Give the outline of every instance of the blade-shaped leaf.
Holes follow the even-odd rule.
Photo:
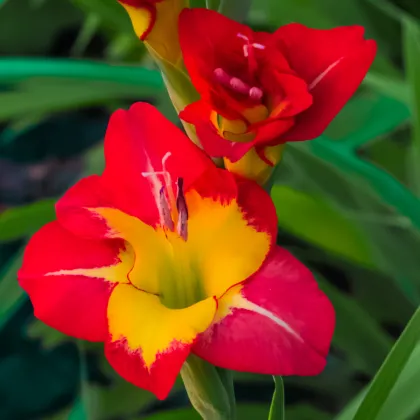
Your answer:
[[[412,118],[412,135],[410,151],[407,162],[407,171],[410,187],[417,196],[420,196],[420,168],[419,164],[420,158],[420,24],[411,18],[402,18],[403,28],[403,35],[405,67],[406,75],[409,87],[410,99],[409,103],[411,108]]]
[[[420,308],[418,308],[415,313],[391,351],[380,369],[373,380],[368,391],[354,417],[353,420],[364,420],[366,419],[373,420],[377,419],[395,384],[409,359],[419,340],[420,334]]]

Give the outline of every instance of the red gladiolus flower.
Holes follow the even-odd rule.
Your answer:
[[[186,9],[181,13],[179,25],[181,47],[185,63],[194,85],[202,97],[199,101],[188,106],[180,115],[184,120],[195,125],[203,147],[211,156],[227,158],[234,163],[253,147],[261,159],[271,161],[265,154],[265,148],[291,141],[299,141],[312,139],[320,135],[353,94],[363,79],[374,58],[376,50],[375,41],[363,39],[364,30],[361,26],[341,27],[329,30],[316,30],[294,23],[281,27],[273,34],[257,32],[218,13],[204,9]]]
[[[105,342],[105,353],[109,362],[120,375],[137,386],[149,390],[161,399],[166,397],[188,355],[192,352],[218,366],[229,369],[277,375],[316,375],[324,368],[334,326],[333,308],[307,268],[286,251],[276,246],[277,222],[274,206],[268,194],[253,181],[238,179],[228,171],[219,168],[178,129],[149,104],[137,103],[127,111],[119,110],[112,116],[105,139],[106,168],[101,176],[90,176],[80,181],[59,200],[56,207],[57,220],[45,226],[33,236],[27,247],[18,277],[21,285],[31,297],[36,317],[50,326],[76,338]]]

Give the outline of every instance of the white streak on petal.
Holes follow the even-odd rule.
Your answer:
[[[290,325],[280,318],[271,312],[264,308],[248,300],[241,295],[237,293],[232,299],[232,301],[229,306],[233,309],[234,308],[243,309],[248,310],[262,316],[266,317],[300,341],[304,343],[303,339],[298,332],[293,329]]]
[[[326,77],[332,69],[333,69],[342,61],[344,57],[342,57],[340,58],[331,64],[321,73],[311,82],[308,86],[309,91],[313,89],[318,85],[320,81],[322,81],[324,77]]]

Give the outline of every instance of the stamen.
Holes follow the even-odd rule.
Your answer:
[[[178,178],[177,183],[178,190],[177,191],[177,198],[176,203],[178,212],[177,233],[186,241],[188,237],[188,210],[184,194],[183,188],[184,184],[182,178]]]
[[[252,43],[254,44],[251,44],[253,48],[259,49],[260,50],[264,50],[266,48],[265,45],[257,43]]]
[[[232,79],[231,77],[230,84],[231,88],[237,92],[242,94],[247,95],[250,93],[250,86],[248,85],[240,79],[235,77],[233,77]]]
[[[263,89],[261,89],[257,87],[252,87],[249,91],[249,97],[254,100],[258,100],[257,101],[261,100],[264,94],[262,90]]]
[[[162,167],[165,172],[166,172],[166,163],[170,156],[171,156],[171,152],[168,151],[164,156],[162,159]]]
[[[153,171],[149,172],[141,172],[141,175],[146,178],[149,177],[151,177],[157,175],[165,175],[166,173],[166,171]]]
[[[171,216],[170,206],[165,192],[165,187],[163,186],[160,190],[159,196],[160,202],[160,207],[164,224],[170,231],[174,231],[174,223]]]
[[[241,33],[237,33],[237,37],[238,37],[244,40],[249,42],[249,38],[245,35]]]
[[[255,86],[253,88],[240,79],[236,77],[232,77],[225,71],[221,68],[216,68],[213,72],[216,79],[220,84],[229,88],[238,93],[245,95],[254,100],[259,102],[263,97],[264,95],[263,90]]]
[[[217,81],[223,85],[228,86],[232,77],[221,68],[216,68],[213,73]]]
[[[263,50],[266,48],[265,45],[258,43],[251,43],[249,39],[246,35],[239,33],[238,32],[237,36],[247,42],[246,43],[243,47],[244,56],[247,58],[250,56],[251,48],[260,49],[258,50]]]
[[[170,173],[166,169],[166,163],[171,155],[171,152],[167,152],[161,160],[162,170],[156,171],[151,164],[149,157],[146,154],[147,162],[147,167],[148,171],[141,172],[141,175],[149,180],[160,218],[160,224],[171,230],[174,230],[174,223],[171,216],[171,203],[175,204],[175,198],[173,193],[172,184]]]

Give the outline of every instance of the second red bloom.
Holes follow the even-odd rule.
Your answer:
[[[292,141],[308,140],[319,136],[353,94],[363,79],[375,56],[376,42],[364,39],[364,30],[361,26],[340,27],[329,30],[319,30],[308,28],[300,24],[290,24],[282,27],[272,34],[252,31],[249,27],[231,20],[215,12],[203,9],[183,10],[180,19],[180,41],[186,66],[193,82],[201,97],[199,101],[188,106],[181,114],[181,118],[195,125],[202,145],[209,154],[216,157],[225,157],[234,163],[255,146],[260,158],[265,159],[264,148]]]

